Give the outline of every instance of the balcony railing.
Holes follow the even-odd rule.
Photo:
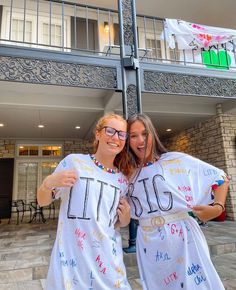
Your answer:
[[[52,50],[82,54],[94,54],[98,56],[115,57],[119,57],[120,52],[119,47],[119,35],[118,12],[113,10],[55,0],[0,0],[0,45],[5,44]],[[196,50],[184,50],[178,49],[178,44],[174,49],[170,49],[163,33],[165,19],[138,15],[137,20],[139,54],[140,60],[156,63],[187,65],[220,69],[236,69],[236,44],[232,41],[228,43],[211,47],[207,50],[202,49]]]

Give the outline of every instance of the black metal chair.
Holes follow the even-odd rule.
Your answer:
[[[32,218],[32,209],[29,203],[28,203],[24,201],[24,212],[22,218],[21,222],[22,221],[23,221],[25,211],[26,212],[30,212],[30,216],[29,220],[33,219]]]
[[[13,213],[16,213],[17,215],[17,226],[19,223],[20,213],[22,213],[21,222],[22,222],[24,215],[24,203],[22,199],[18,200],[13,200],[12,203],[11,214]],[[12,217],[12,214],[11,217],[9,219],[8,223],[9,225]]]
[[[44,222],[45,224],[46,220],[44,217],[43,211],[43,207],[40,207],[38,203],[36,202],[38,201],[33,201],[35,202],[31,202],[30,205],[31,209],[33,213],[32,217],[29,222],[30,223],[34,222],[32,221],[37,221],[37,217],[38,219],[38,221],[42,220],[43,224]]]
[[[43,207],[43,210],[48,210],[48,217],[50,220],[51,216],[51,211],[53,216],[52,218],[55,219],[55,204],[53,201],[50,205]]]

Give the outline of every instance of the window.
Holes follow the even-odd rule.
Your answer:
[[[37,146],[19,146],[19,156],[38,156],[39,154],[39,147]]]
[[[19,8],[15,8],[11,11],[10,7],[6,7],[4,6],[2,10],[2,21],[1,38],[7,41],[12,41],[27,42],[32,44],[26,46],[45,48],[45,45],[50,46],[54,49],[58,50],[57,46],[66,48],[70,46],[70,25],[69,16],[64,16],[64,22],[62,25],[62,16],[59,14],[52,14],[50,19],[49,13],[44,12],[40,11],[37,18],[37,12],[32,10],[27,9],[24,15],[24,10]],[[52,47],[56,46],[56,48]]]
[[[178,45],[176,41],[175,44],[175,48],[173,49],[169,49],[169,56],[170,60],[180,60],[180,50],[178,49]]]
[[[24,25],[24,21],[19,19],[14,19],[13,18],[12,23],[11,40],[18,41],[32,42],[32,22],[30,21],[25,21],[25,28]]]
[[[43,145],[18,145],[18,156],[36,156],[51,157],[49,156],[56,157],[61,157],[62,155],[62,146],[54,145],[45,146]]]
[[[43,44],[48,45],[58,46],[62,46],[62,29],[61,25],[56,24],[52,24],[50,30],[50,25],[46,23],[43,23],[43,31],[42,40]]]
[[[147,37],[146,42],[146,48],[151,50],[150,51],[150,52],[148,56],[151,58],[160,59],[162,58],[161,49],[161,41],[157,39],[158,40],[152,39],[148,39]]]
[[[71,46],[72,48],[88,50],[94,51],[98,50],[98,25],[96,20],[91,19],[87,19],[87,23],[85,18],[76,17],[71,17]]]
[[[61,156],[62,154],[61,146],[46,146],[42,147],[42,156]]]

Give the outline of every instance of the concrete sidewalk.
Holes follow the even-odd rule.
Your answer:
[[[45,224],[39,223],[30,224],[26,223],[18,225],[12,224],[8,225],[6,221],[2,221],[0,225],[0,290],[42,290],[44,286],[52,247],[56,232],[57,220],[49,220]],[[226,222],[209,222],[206,227],[201,227],[207,239],[213,262],[225,286],[226,290],[236,290],[236,222],[224,221]],[[138,271],[136,261],[135,254],[124,254],[125,261],[129,280],[133,290],[141,290]],[[128,243],[128,229],[122,229],[123,243],[125,248]]]

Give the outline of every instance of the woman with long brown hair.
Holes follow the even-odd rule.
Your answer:
[[[131,117],[128,121],[128,127],[129,137],[128,144],[130,157],[129,162],[132,174],[130,178],[129,195],[131,210],[131,217],[139,221],[136,243],[137,258],[143,289],[148,290],[156,289],[160,290],[169,289],[178,290],[183,289],[190,290],[223,290],[224,287],[211,261],[207,243],[198,223],[189,213],[193,213],[204,221],[217,217],[223,212],[228,186],[228,179],[223,171],[209,164],[184,153],[176,152],[168,152],[160,141],[155,129],[149,117],[143,114]],[[210,202],[214,205],[209,206]]]

